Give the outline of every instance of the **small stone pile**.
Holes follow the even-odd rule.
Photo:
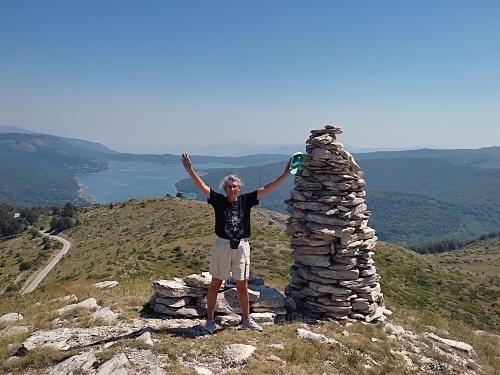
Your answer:
[[[367,226],[370,214],[365,203],[365,181],[360,168],[350,153],[343,149],[343,145],[336,140],[336,135],[343,133],[340,127],[328,124],[324,129],[312,130],[306,146],[306,160],[297,172],[294,182],[295,187],[291,192],[291,198],[286,201],[290,215],[287,222],[287,233],[291,236],[292,258],[294,262],[291,268],[292,282],[285,288],[285,293],[291,301],[291,306],[312,317],[341,319],[352,318],[368,322],[385,320],[384,311],[384,301],[379,282],[381,277],[376,272],[372,256],[377,240],[374,229]]]
[[[175,278],[171,280],[156,280],[152,285],[154,292],[149,302],[156,313],[178,318],[190,318],[205,317],[207,313],[206,308],[206,296],[212,278],[209,273],[204,272],[200,275],[196,274],[189,275],[182,278]],[[276,289],[265,286],[262,278],[251,275],[248,280],[249,286],[250,311],[255,322],[272,324],[284,320],[286,312],[284,305],[284,296]],[[215,320],[221,325],[238,325],[241,320],[241,311],[235,281],[231,278],[223,283],[217,297],[215,311],[217,315]]]

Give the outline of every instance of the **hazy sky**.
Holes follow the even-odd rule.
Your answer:
[[[121,152],[176,153],[197,146],[233,140],[244,140],[264,144],[305,142],[311,129],[337,123],[344,129],[339,141],[357,148],[480,147],[500,145],[500,1],[423,1],[289,1],[268,0],[236,1],[134,1],[0,0],[0,124],[22,127],[34,131],[95,141]]]

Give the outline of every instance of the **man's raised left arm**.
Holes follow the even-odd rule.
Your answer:
[[[259,199],[273,190],[285,180],[288,176],[290,172],[290,161],[286,164],[285,171],[284,170],[283,174],[274,180],[266,184],[262,187],[257,190],[257,199]]]

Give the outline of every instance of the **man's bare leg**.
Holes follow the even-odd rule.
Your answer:
[[[262,327],[255,322],[250,316],[249,300],[248,287],[248,280],[243,280],[239,281],[236,281],[237,288],[240,305],[242,311],[243,319],[242,326],[254,330],[259,331],[263,331]]]
[[[250,315],[249,301],[248,288],[248,280],[237,280],[236,283],[238,295],[238,297],[240,305],[242,311],[243,319],[248,319]]]
[[[212,280],[208,290],[207,297],[207,313],[209,321],[214,319],[214,312],[216,304],[218,292],[219,292],[222,282],[222,280],[217,278],[212,278]]]

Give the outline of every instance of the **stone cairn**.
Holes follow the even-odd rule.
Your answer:
[[[343,145],[336,140],[336,135],[342,133],[341,127],[327,124],[324,129],[312,130],[306,146],[306,160],[297,172],[290,198],[285,201],[290,216],[287,222],[287,232],[291,237],[292,258],[294,262],[291,268],[292,282],[286,286],[287,305],[305,315],[318,318],[346,319],[350,318],[368,322],[385,321],[383,296],[372,257],[377,240],[374,229],[367,226],[370,214],[365,203],[365,197],[363,173],[351,154],[343,149]]]
[[[200,318],[206,316],[206,296],[212,278],[209,273],[203,271],[202,275],[194,274],[170,280],[156,280],[152,285],[154,293],[150,299],[149,303],[156,313],[177,318]],[[250,274],[249,281],[249,295],[251,316],[257,323],[270,324],[284,320],[286,312],[284,307],[285,297],[276,289],[265,286],[262,278]],[[222,326],[238,325],[241,321],[241,311],[238,299],[235,280],[231,279],[224,281],[218,294],[215,309],[216,315],[215,320]]]

